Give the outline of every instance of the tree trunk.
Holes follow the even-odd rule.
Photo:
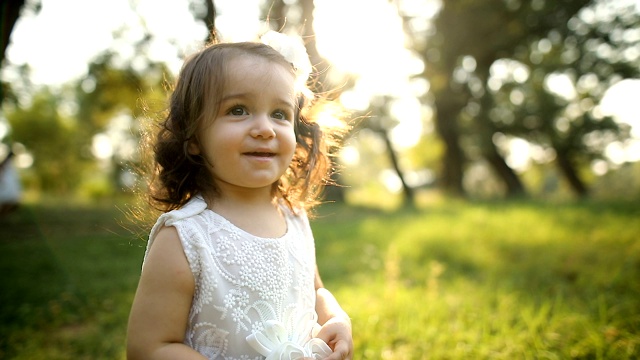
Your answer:
[[[3,1],[0,5],[0,52],[0,66],[3,66],[6,50],[8,46],[13,28],[20,14],[21,9],[24,4],[24,0],[16,0],[14,1]],[[5,87],[0,84],[0,104],[3,102],[5,94]]]
[[[273,0],[271,4],[267,11],[268,11],[266,18],[268,23],[272,29],[271,24],[275,20],[275,31],[279,31],[283,30],[286,24],[286,10],[285,12],[286,5],[283,0]]]
[[[480,100],[482,111],[477,115],[475,124],[477,128],[474,132],[482,145],[482,156],[486,159],[493,169],[495,173],[506,187],[506,197],[511,198],[526,196],[526,192],[524,187],[518,176],[505,160],[498,150],[493,140],[494,136],[498,131],[488,114],[491,108],[495,108],[494,100],[487,89],[482,96]],[[477,59],[480,66],[477,74],[484,84],[488,83],[489,78],[489,71],[491,64],[495,61],[493,54],[482,59]]]
[[[0,35],[1,49],[0,65],[3,63],[6,50],[8,46],[13,28],[20,14],[21,9],[24,4],[24,0],[14,0],[10,1],[3,1],[0,5],[0,29],[1,33]]]
[[[313,0],[301,0],[300,4],[302,11],[302,18],[304,22],[304,26],[302,30],[302,36],[312,65],[314,69],[310,85],[311,89],[315,94],[323,91],[323,86],[326,86],[328,63],[320,54],[317,49],[316,42],[316,35],[313,28],[314,18],[314,4]]]
[[[523,197],[527,195],[524,187],[518,176],[511,167],[509,167],[505,160],[497,151],[494,146],[491,152],[483,154],[485,158],[492,167],[494,171],[502,181],[506,188],[506,196],[510,198]]]
[[[448,193],[455,196],[466,196],[463,184],[464,165],[465,157],[463,151],[459,143],[460,136],[457,121],[457,117],[461,107],[450,101],[447,94],[438,94],[435,101],[436,113],[435,128],[445,145],[445,152],[442,159],[441,179],[440,180],[442,188]]]
[[[201,20],[204,22],[208,30],[208,34],[205,43],[212,43],[218,41],[217,35],[217,31],[215,25],[216,11],[215,7],[214,0],[205,0],[207,11]]]
[[[378,132],[382,137],[385,143],[388,156],[394,170],[401,181],[404,198],[403,203],[405,207],[415,208],[415,195],[413,189],[406,183],[404,173],[400,168],[398,159],[394,148],[392,143],[386,130],[382,130]]]
[[[556,150],[557,154],[556,155],[557,163],[562,173],[569,183],[570,187],[578,197],[582,198],[586,198],[588,195],[588,190],[585,184],[579,176],[574,166],[567,153]]]

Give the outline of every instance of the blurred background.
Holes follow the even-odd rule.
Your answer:
[[[142,160],[138,148],[144,124],[162,117],[169,89],[184,57],[203,47],[214,28],[221,41],[253,40],[268,29],[302,37],[317,71],[311,84],[315,92],[325,92],[340,106],[323,112],[320,121],[331,123],[337,110],[354,120],[334,165],[340,170],[311,224],[316,241],[318,266],[325,282],[352,318],[356,359],[640,359],[640,2],[636,0],[135,0],[0,0],[1,42],[0,103],[0,359],[125,359],[126,323],[140,273],[149,226],[136,216],[134,194],[145,185],[135,172]]]
[[[329,197],[353,203],[393,207],[402,204],[412,206],[441,195],[477,198],[529,197],[547,199],[640,197],[640,2],[633,0],[520,1],[516,0],[458,1],[422,0],[228,1],[186,0],[160,4],[150,0],[79,1],[65,0],[11,0],[2,3],[2,111],[0,115],[0,160],[13,153],[25,200],[48,196],[104,198],[127,194],[135,186],[140,120],[163,110],[167,84],[171,84],[184,56],[202,47],[214,27],[222,41],[252,40],[268,28],[303,37],[317,71],[317,91],[336,90],[331,94],[358,122],[347,138],[336,165],[342,169],[336,180],[347,187],[332,188]]]

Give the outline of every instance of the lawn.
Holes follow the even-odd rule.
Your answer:
[[[353,318],[356,359],[640,359],[640,206],[632,203],[453,202],[427,206],[420,210],[392,212],[335,205],[323,205],[312,224],[316,237],[319,268],[326,283]],[[126,324],[144,250],[144,233],[128,231],[121,211],[111,206],[66,205],[24,205],[18,212],[0,219],[0,359],[123,359]]]

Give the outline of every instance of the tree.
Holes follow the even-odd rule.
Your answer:
[[[205,43],[210,43],[214,42],[218,40],[217,35],[217,30],[215,25],[216,15],[217,13],[215,5],[214,0],[199,0],[202,2],[192,2],[190,5],[191,12],[193,13],[196,20],[202,21],[208,30],[207,36],[204,40]]]
[[[416,208],[415,197],[415,193],[412,187],[407,183],[405,174],[400,165],[399,158],[389,134],[390,129],[397,125],[398,121],[392,117],[389,113],[388,105],[391,101],[390,97],[387,96],[372,100],[371,113],[366,122],[362,125],[372,130],[382,138],[390,165],[399,178],[401,184],[403,195],[403,206],[407,208]]]
[[[493,109],[514,114],[512,121],[493,120],[494,124],[498,124],[500,132],[523,138],[546,149],[552,149],[555,156],[554,162],[574,193],[580,197],[588,196],[589,190],[582,169],[586,168],[593,159],[602,159],[607,145],[614,141],[621,141],[628,137],[628,126],[599,115],[597,105],[608,87],[621,79],[640,76],[640,56],[633,56],[634,50],[640,43],[640,39],[623,35],[633,33],[636,26],[640,21],[640,15],[631,5],[617,6],[607,2],[597,2],[581,9],[567,22],[567,26],[553,28],[546,35],[531,42],[529,47],[515,53],[513,63],[530,73],[525,82],[506,79],[492,94],[497,104]],[[553,83],[559,81],[564,84],[565,90],[562,94],[553,89]],[[518,104],[512,102],[515,94]]]
[[[20,12],[25,2],[24,0],[12,0],[10,1],[5,1],[0,4],[0,64],[2,64],[4,60],[6,50],[8,46],[13,28],[20,14]]]
[[[477,1],[443,1],[431,27],[417,31],[410,26],[406,27],[412,36],[414,49],[420,53],[426,65],[424,76],[430,81],[433,104],[436,110],[436,129],[445,144],[441,177],[444,187],[454,194],[464,194],[462,179],[467,161],[483,157],[503,182],[508,196],[524,194],[524,188],[518,176],[505,160],[503,151],[495,145],[495,134],[502,133],[522,136],[522,131],[516,132],[512,125],[530,121],[531,117],[523,116],[526,108],[533,109],[532,101],[524,101],[516,106],[505,105],[505,96],[497,94],[496,79],[492,75],[492,67],[500,61],[516,59],[531,73],[542,74],[543,83],[548,74],[567,73],[590,76],[586,63],[590,63],[600,70],[619,77],[631,74],[628,67],[613,59],[602,59],[595,63],[593,54],[584,57],[570,55],[587,51],[575,49],[579,43],[587,47],[611,42],[606,30],[619,27],[613,23],[622,22],[630,26],[633,22],[627,11],[627,19],[608,17],[608,25],[581,26],[578,14],[596,6],[612,6],[606,2],[580,0],[557,2],[535,2],[527,3],[497,0]],[[584,136],[595,131],[611,130],[610,123],[600,121],[590,122],[588,116],[575,123],[576,129],[571,141],[553,142],[561,171],[580,195],[585,192],[579,189],[582,182],[574,169],[575,155],[584,150]],[[544,94],[539,94],[537,108],[537,113],[551,115],[542,122],[558,120],[553,114],[563,113],[576,107],[574,102],[542,101]],[[548,56],[543,56],[536,50],[540,44],[546,45],[550,37],[559,38],[556,60]],[[401,11],[403,2],[399,2],[400,12],[408,25],[417,15]],[[595,103],[599,99],[595,93],[585,96]],[[606,84],[612,81],[612,77],[598,76]],[[560,63],[557,56],[574,59]],[[535,89],[548,92],[543,85]],[[582,35],[576,36],[576,29]]]
[[[84,180],[106,171],[112,178],[111,185],[119,184],[120,175],[136,161],[135,146],[131,146],[131,142],[135,143],[140,130],[133,119],[156,115],[147,112],[146,106],[150,103],[154,110],[157,102],[162,102],[163,108],[166,95],[165,82],[170,75],[164,63],[149,62],[146,52],[153,35],[149,34],[134,46],[136,51],[131,58],[114,60],[120,56],[109,49],[98,56],[90,63],[88,73],[76,82],[52,89],[46,87],[29,91],[30,101],[18,101],[17,97],[10,103],[5,103],[6,114],[12,129],[13,140],[24,144],[34,157],[34,166],[26,172],[30,181],[42,191],[69,194],[75,191]],[[98,165],[91,148],[96,135],[105,135],[123,116],[129,119],[132,128],[122,130],[123,136],[112,140],[113,152],[109,158],[100,161],[108,160],[107,167],[94,171]],[[206,23],[210,31],[210,37],[215,34],[215,8],[212,0],[204,0],[204,13],[197,13],[197,17]],[[7,14],[4,9],[16,10],[19,2],[2,2],[3,21]],[[22,69],[26,85],[28,85],[28,69]],[[28,6],[35,6],[37,12],[39,4],[31,1]],[[7,84],[3,84],[3,89],[11,90]],[[122,151],[128,145],[132,151]],[[7,47],[4,41],[3,50]]]
[[[12,129],[12,137],[14,141],[21,143],[31,152],[34,158],[34,163],[27,176],[27,180],[33,188],[46,192],[61,194],[69,194],[78,186],[85,171],[92,164],[80,153],[82,137],[78,134],[74,119],[60,112],[61,104],[64,100],[46,87],[34,94],[30,106],[17,107],[6,113],[8,119]]]
[[[9,1],[5,1],[0,4],[0,66],[4,65],[5,53],[10,41],[12,31],[15,24],[20,15],[20,12],[24,5],[25,1],[23,0],[13,0]],[[0,103],[1,105],[9,88],[8,84],[2,82],[0,85]]]
[[[77,118],[77,126],[82,139],[81,147],[90,148],[96,135],[112,134],[111,145],[114,151],[108,159],[109,165],[106,170],[112,177],[111,183],[118,189],[122,189],[120,178],[126,173],[137,167],[137,163],[140,159],[133,150],[137,147],[130,143],[138,143],[147,117],[157,118],[164,111],[166,96],[165,82],[170,76],[169,71],[164,64],[148,61],[144,54],[149,37],[135,46],[147,63],[137,69],[133,64],[135,57],[115,67],[113,59],[118,55],[109,50],[97,57],[89,66],[89,70],[84,78],[79,80],[75,86],[75,97],[78,105]],[[129,124],[129,130],[121,129],[119,134],[114,134],[115,127],[123,127],[122,120]]]

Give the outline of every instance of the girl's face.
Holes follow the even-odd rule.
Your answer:
[[[266,191],[270,196],[272,186],[286,171],[292,159],[296,146],[294,130],[295,100],[294,85],[295,79],[290,70],[281,65],[257,56],[246,55],[235,57],[228,63],[225,76],[226,82],[217,116],[198,132],[200,147],[192,146],[190,152],[204,156],[209,165],[210,172],[223,197],[229,191]]]

